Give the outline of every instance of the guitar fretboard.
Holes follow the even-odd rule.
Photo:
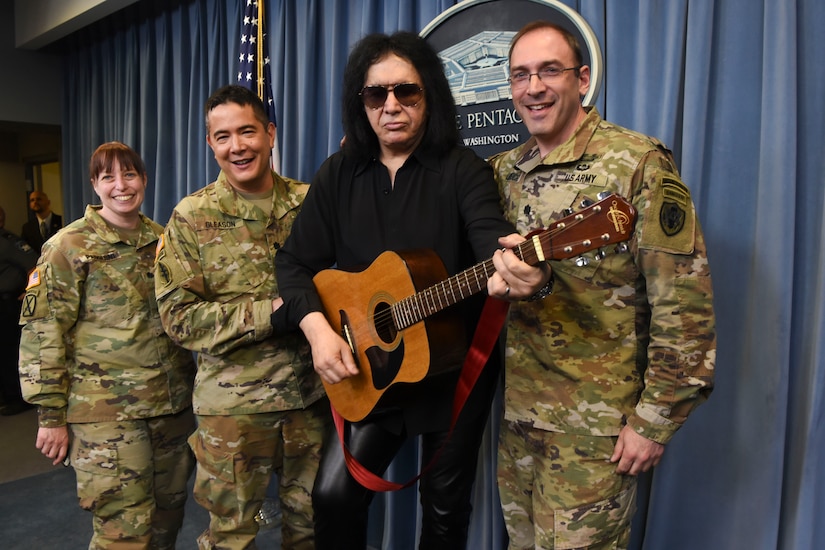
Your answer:
[[[588,205],[584,210],[567,216],[554,224],[551,228],[536,232],[511,250],[525,263],[536,265],[544,261],[568,258],[613,242],[620,242],[628,238],[635,218],[635,209],[619,196],[608,196],[597,203]],[[493,260],[489,259],[439,283],[391,305],[391,314],[395,327],[400,330],[408,327],[483,290],[495,270]]]
[[[392,307],[392,314],[395,325],[399,330],[410,326],[485,289],[489,279],[495,271],[494,262],[490,259],[463,271],[441,282],[396,303]],[[543,231],[540,238],[528,239],[512,249],[518,258],[531,265],[537,265],[541,260],[542,254],[536,250],[536,246],[543,247],[548,245],[550,241],[550,231]]]
[[[435,285],[415,294],[396,303],[392,307],[392,313],[395,326],[401,329],[408,327],[426,318],[479,292],[485,287],[489,278],[496,271],[492,260],[487,260]]]

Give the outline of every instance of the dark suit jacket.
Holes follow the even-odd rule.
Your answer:
[[[37,252],[39,256],[42,245],[45,242],[40,232],[39,222],[35,216],[34,219],[28,221],[23,225],[21,233],[22,238]],[[62,222],[62,217],[56,213],[52,213],[49,231],[49,236],[53,235],[63,227]]]

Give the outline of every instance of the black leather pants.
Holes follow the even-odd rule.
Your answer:
[[[420,497],[423,513],[419,548],[428,550],[460,550],[466,546],[471,505],[471,494],[477,466],[478,450],[483,434],[496,381],[497,368],[480,379],[451,436],[437,461],[420,481]],[[374,493],[360,485],[348,472],[337,435],[334,430],[327,443],[317,476],[312,496],[315,516],[316,548],[320,550],[340,549],[345,550],[357,550],[366,548],[368,508]],[[350,451],[362,465],[379,475],[385,471],[407,437],[405,433],[397,434],[387,430],[378,423],[367,420],[353,424],[347,424],[345,437]],[[422,434],[422,464],[426,466],[447,437],[447,431]]]

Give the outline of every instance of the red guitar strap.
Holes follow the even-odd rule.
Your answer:
[[[488,296],[474,335],[473,341],[465,359],[455,393],[449,431],[445,444],[451,435],[461,411],[484,366],[501,331],[509,308],[509,302]],[[386,480],[370,471],[351,455],[344,442],[344,420],[331,404],[332,415],[349,472],[362,486],[373,491],[396,491],[411,486],[426,473],[439,457],[443,446],[419,474],[405,483],[401,484]]]

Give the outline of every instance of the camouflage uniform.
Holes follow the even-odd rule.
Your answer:
[[[595,200],[598,192],[609,191],[627,198],[636,207],[638,216],[627,254],[608,251],[602,260],[594,251],[583,255],[587,262],[551,261],[555,280],[554,294],[541,301],[514,303],[509,314],[506,354],[505,418],[499,449],[499,485],[512,548],[614,548],[626,543],[635,502],[635,478],[614,474],[615,465],[607,463],[620,430],[626,424],[645,437],[665,445],[693,410],[712,390],[716,345],[711,283],[705,243],[688,189],[681,181],[670,152],[656,140],[603,121],[595,109],[588,109],[587,118],[566,142],[541,159],[535,140],[492,158],[506,215],[522,235],[546,226],[586,198]]]
[[[130,244],[98,214],[99,206],[88,206],[84,217],[62,230],[44,245],[38,265],[30,276],[21,314],[21,323],[25,323],[20,349],[20,381],[26,401],[39,405],[39,426],[52,428],[68,424],[72,434],[70,456],[77,475],[78,495],[82,507],[94,512],[94,535],[89,548],[150,547],[172,548],[183,518],[187,480],[195,464],[185,441],[195,428],[190,406],[195,365],[191,353],[179,348],[164,333],[154,296],[152,273],[155,247],[162,227],[141,215],[141,226]]]
[[[273,172],[274,187],[271,216],[235,192],[222,172],[217,181],[183,199],[175,209],[165,231],[156,262],[156,287],[163,323],[171,338],[199,354],[193,404],[200,425],[190,441],[198,462],[195,499],[210,512],[210,528],[199,539],[200,548],[253,548],[257,527],[254,517],[263,502],[271,471],[279,473],[281,504],[284,516],[282,541],[285,548],[311,548],[313,529],[310,495],[317,468],[321,444],[330,424],[329,411],[321,383],[314,372],[309,347],[302,334],[296,331],[275,336],[271,324],[272,300],[279,295],[274,270],[274,257],[289,232],[309,185],[280,177]]]

